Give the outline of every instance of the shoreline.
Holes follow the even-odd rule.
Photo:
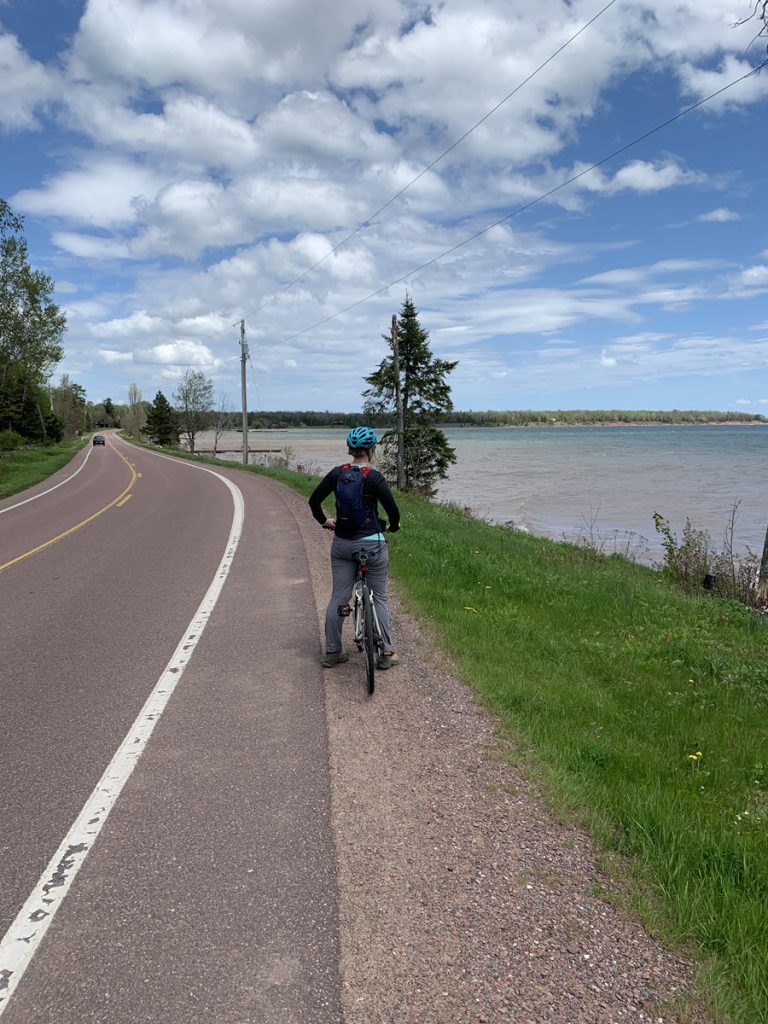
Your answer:
[[[733,427],[768,427],[768,422],[756,420],[732,420],[712,421],[702,420],[681,422],[655,420],[657,421],[619,421],[569,422],[535,422],[514,424],[500,423],[436,423],[436,427],[441,430],[496,429],[504,429],[515,430],[537,428],[548,429],[610,427]],[[300,430],[319,431],[343,431],[348,428],[343,424],[309,425],[308,424],[276,427],[248,427],[248,433],[283,433]],[[376,429],[386,431],[394,428],[374,423]],[[240,429],[231,429],[231,433],[241,433]]]

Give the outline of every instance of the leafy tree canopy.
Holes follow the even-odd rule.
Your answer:
[[[54,288],[53,280],[42,272],[32,269],[29,264],[27,243],[22,233],[23,223],[11,210],[5,200],[0,199],[0,373],[5,366],[16,363],[24,365],[37,383],[44,383],[55,365],[64,357],[61,340],[66,324],[66,318],[51,298]]]
[[[214,400],[214,384],[202,371],[187,370],[174,395],[177,404],[182,432],[185,434],[190,451],[194,452],[196,435],[209,424]]]

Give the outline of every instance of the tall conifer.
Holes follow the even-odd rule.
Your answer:
[[[436,358],[431,351],[428,332],[422,328],[413,300],[406,295],[400,315],[397,319],[397,337],[399,353],[399,371],[404,423],[405,489],[430,496],[435,493],[437,481],[446,477],[450,466],[457,461],[454,450],[449,446],[446,436],[434,423],[452,411],[451,388],[446,379],[458,363]],[[371,386],[363,392],[366,415],[373,416],[395,412],[395,393],[394,347],[391,336],[384,335],[391,353],[381,361],[378,369],[364,379]],[[389,475],[394,475],[397,452],[397,432],[390,430],[384,434],[381,442],[383,467]]]

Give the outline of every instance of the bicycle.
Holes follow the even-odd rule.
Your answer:
[[[357,564],[357,574],[353,585],[352,605],[339,606],[338,613],[343,616],[352,616],[355,643],[359,651],[363,651],[365,656],[367,691],[369,696],[373,695],[375,686],[375,670],[378,657],[383,654],[383,640],[376,611],[373,592],[369,586],[367,579],[368,567],[368,554],[364,549],[355,553]]]

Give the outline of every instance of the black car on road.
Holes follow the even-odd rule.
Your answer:
[[[105,445],[106,443],[104,436],[99,434],[93,435],[93,445]]]

